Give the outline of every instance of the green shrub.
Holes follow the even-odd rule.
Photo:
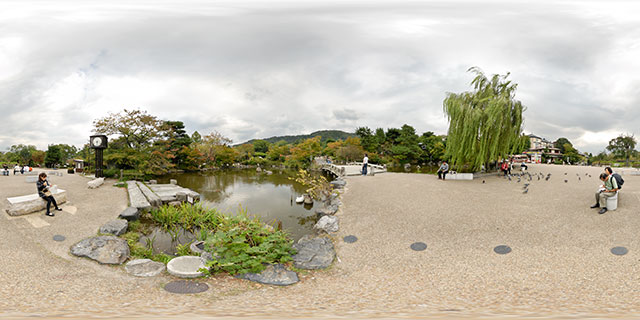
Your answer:
[[[118,178],[120,173],[120,170],[115,168],[111,169],[107,169],[103,170],[103,174],[105,178]]]
[[[165,206],[152,210],[150,214],[151,219],[167,231],[174,232],[180,228],[196,233],[199,239],[205,241],[205,250],[209,251],[215,258],[206,265],[213,273],[226,272],[233,274],[251,272],[261,272],[264,268],[264,264],[283,263],[291,261],[291,256],[296,253],[292,247],[293,241],[289,238],[286,232],[268,227],[257,218],[249,217],[246,211],[241,209],[238,215],[225,215],[214,209],[207,209],[198,204],[192,205],[185,203],[177,207]],[[178,247],[178,254],[188,253],[188,245]]]

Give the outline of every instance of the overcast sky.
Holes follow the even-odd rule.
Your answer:
[[[359,126],[390,128],[410,124],[420,133],[427,130],[446,135],[448,124],[441,108],[446,93],[469,90],[472,77],[466,70],[475,65],[488,74],[511,72],[510,78],[518,84],[517,98],[526,106],[524,130],[552,140],[566,136],[579,150],[596,153],[604,149],[608,141],[621,133],[640,134],[640,1],[509,1],[499,2],[477,1],[290,1],[110,1],[64,0],[50,1],[0,0],[0,151],[14,144],[33,144],[44,150],[50,143],[65,143],[81,146],[89,139],[93,120],[125,108],[145,110],[161,119],[184,121],[189,134],[196,130],[203,135],[215,130],[237,142],[277,135],[301,134],[323,129],[355,130]]]

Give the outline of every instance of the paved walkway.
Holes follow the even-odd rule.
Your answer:
[[[440,181],[429,175],[387,173],[370,177],[349,177],[340,213],[341,229],[335,239],[340,259],[328,270],[301,274],[301,283],[291,287],[272,287],[259,285],[225,276],[218,276],[205,280],[212,289],[199,295],[176,295],[165,292],[161,287],[174,278],[165,275],[150,280],[128,276],[122,267],[103,266],[68,254],[69,246],[87,236],[94,235],[101,224],[115,217],[126,205],[125,191],[111,186],[109,181],[100,189],[86,190],[86,179],[76,176],[52,177],[53,182],[69,191],[70,206],[77,208],[76,213],[62,212],[41,226],[31,223],[28,218],[9,218],[4,211],[6,203],[2,200],[0,262],[0,316],[64,316],[82,318],[89,316],[112,317],[116,316],[209,317],[241,316],[248,317],[428,317],[493,317],[497,315],[538,316],[640,314],[640,239],[637,234],[640,229],[640,176],[625,176],[626,182],[617,211],[599,215],[590,208],[601,168],[538,165],[530,167],[532,172],[553,173],[550,181],[532,181],[527,194],[522,193],[522,182],[508,181],[495,176],[473,181]],[[0,193],[3,198],[34,192],[35,187],[24,182],[24,177],[0,177]],[[514,250],[506,255],[495,255],[492,248],[503,243]],[[615,256],[608,251],[614,246],[624,246],[630,250],[626,256]],[[408,247],[418,241],[427,243],[428,249],[419,253]],[[351,245],[340,240],[347,235],[355,235],[360,239]],[[58,243],[52,240],[54,234],[66,235],[67,240]]]

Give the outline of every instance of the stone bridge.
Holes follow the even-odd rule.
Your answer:
[[[339,165],[326,163],[321,165],[322,170],[330,173],[338,177],[353,176],[357,176],[362,174],[362,162],[351,162],[344,165]],[[368,164],[367,175],[373,175],[378,173],[382,173],[387,171],[386,166],[374,164]]]

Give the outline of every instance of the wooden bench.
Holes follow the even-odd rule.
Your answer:
[[[35,212],[46,209],[46,201],[40,198],[38,194],[30,194],[30,195],[7,198],[9,204],[6,210],[10,216],[17,216],[29,214]],[[67,195],[66,190],[58,189],[53,194],[56,201],[59,205],[67,201]]]

